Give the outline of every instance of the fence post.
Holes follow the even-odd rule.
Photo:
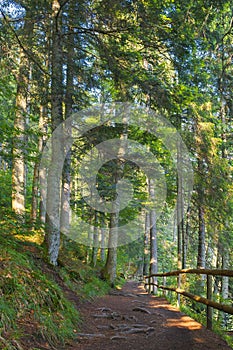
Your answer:
[[[207,275],[207,298],[208,300],[212,300],[212,277],[211,275]],[[208,306],[207,307],[207,328],[211,330],[212,330],[212,323],[213,311],[212,307]]]

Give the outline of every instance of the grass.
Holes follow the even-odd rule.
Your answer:
[[[99,269],[91,267],[83,263],[79,257],[83,253],[80,247],[75,247],[73,243],[62,250],[60,260],[60,267],[54,268],[48,265],[44,259],[45,253],[41,246],[43,230],[30,231],[24,222],[5,213],[1,220],[0,231],[0,350],[16,350],[23,349],[23,341],[26,336],[36,348],[36,343],[47,343],[54,347],[65,345],[67,341],[75,338],[81,323],[80,316],[75,305],[67,299],[63,291],[65,286],[77,294],[78,299],[92,298],[106,294],[110,289],[109,284],[99,278]]]
[[[24,334],[23,324],[35,324],[36,333],[43,339],[51,344],[62,343],[68,338],[73,338],[75,335],[74,331],[77,327],[80,321],[79,315],[73,304],[66,299],[61,288],[36,265],[31,252],[22,252],[26,248],[24,244],[13,237],[0,234],[0,293],[1,297],[0,302],[0,343],[5,347],[4,339],[15,341],[15,333]]]

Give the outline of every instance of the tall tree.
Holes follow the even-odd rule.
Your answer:
[[[12,179],[12,209],[18,214],[24,214],[25,212],[26,181],[26,172],[25,155],[26,143],[25,141],[26,119],[28,112],[28,96],[30,64],[28,56],[23,47],[21,45],[20,50],[20,55],[19,60],[20,60],[17,77],[17,83],[16,106],[14,125],[13,154]],[[27,12],[24,22],[23,33],[28,39],[28,44],[29,46],[32,38],[34,25],[30,17],[30,13]]]
[[[48,172],[47,193],[47,201],[46,205],[49,216],[47,214],[46,223],[46,241],[47,243],[49,260],[51,264],[56,265],[58,257],[60,244],[60,191],[61,187],[60,178],[58,177],[60,164],[62,164],[63,148],[63,137],[62,132],[52,139],[52,150],[51,161]],[[51,64],[51,112],[52,132],[63,122],[63,112],[62,108],[63,98],[63,64],[62,41],[62,7],[58,0],[52,0],[52,41]]]

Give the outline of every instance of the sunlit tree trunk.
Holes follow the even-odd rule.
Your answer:
[[[224,299],[228,299],[229,297],[229,277],[227,276],[222,276],[222,298]],[[223,251],[222,260],[222,269],[229,269],[229,254],[228,249],[226,249]]]
[[[13,154],[12,177],[12,208],[15,213],[20,214],[25,214],[25,168],[24,155],[23,151],[25,147],[24,145],[25,120],[27,109],[27,99],[26,95],[27,85],[27,79],[25,76],[25,70],[27,69],[28,61],[23,51],[21,51],[20,60],[20,65],[18,77],[18,81],[16,101],[16,108],[14,124],[15,136],[13,139]]]
[[[25,133],[26,121],[28,109],[28,96],[29,74],[30,70],[29,65],[29,60],[24,50],[20,47],[20,56],[19,69],[17,77],[17,83],[16,106],[14,124],[13,151],[12,174],[12,210],[16,213],[22,215],[25,213],[25,203],[26,181],[25,149]],[[33,23],[32,23],[26,19],[24,23],[24,32],[28,35],[29,43],[32,36],[33,30]]]

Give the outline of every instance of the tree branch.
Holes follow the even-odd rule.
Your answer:
[[[50,76],[49,72],[44,69],[41,65],[33,56],[33,54],[28,51],[24,46],[18,35],[14,29],[10,24],[5,14],[1,9],[0,11],[3,17],[9,28],[13,34],[16,39],[18,43],[21,48],[31,61],[33,61],[43,73]]]
[[[120,34],[120,33],[129,31],[132,28],[128,27],[130,28],[119,29],[105,30],[99,28],[95,28],[77,27],[72,27],[72,29],[76,29],[77,30],[81,32],[79,33],[95,33],[107,35],[116,34],[114,33]],[[66,33],[65,35],[67,35]]]
[[[230,21],[229,28],[225,34],[223,35],[222,39],[223,41],[225,37],[230,34],[233,27],[233,15]]]

